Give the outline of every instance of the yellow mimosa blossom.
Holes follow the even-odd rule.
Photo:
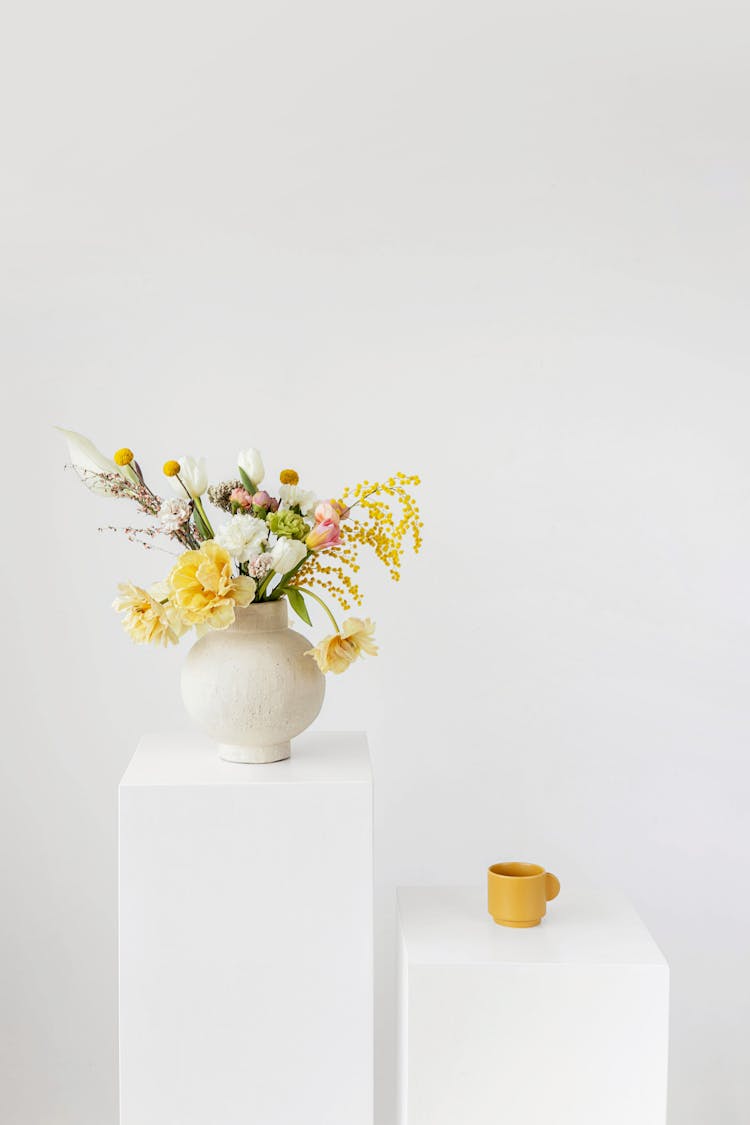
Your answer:
[[[179,461],[173,460],[167,460],[164,465],[163,468],[164,475],[168,477],[173,477],[180,473],[180,465]]]
[[[129,448],[123,447],[115,452],[113,459],[118,466],[123,467],[130,464],[134,459],[134,454]]]
[[[169,577],[173,602],[185,622],[190,625],[206,624],[219,629],[228,627],[235,620],[235,606],[245,607],[255,599],[256,583],[252,578],[244,576],[233,578],[231,557],[227,551],[212,539],[202,543],[199,550],[187,551],[180,556]]]
[[[281,471],[279,479],[281,484],[297,485],[299,482],[299,474],[293,469],[285,469]]]
[[[419,477],[400,472],[382,482],[363,481],[352,489],[346,489],[336,505],[341,508],[340,519],[346,521],[341,530],[341,539],[334,557],[324,550],[312,553],[293,581],[292,585],[313,586],[335,597],[345,611],[362,604],[362,596],[356,577],[360,569],[360,551],[364,548],[371,550],[388,569],[393,580],[399,582],[401,565],[407,542],[411,542],[412,549],[418,554],[422,544],[422,521],[418,506],[409,490],[420,483]]]
[[[148,591],[131,583],[121,583],[119,587],[120,595],[113,603],[113,608],[123,614],[122,625],[136,643],[153,643],[165,646],[178,641],[186,627],[172,602],[168,600],[163,604]]]
[[[343,622],[340,633],[325,637],[320,643],[308,652],[315,660],[322,672],[343,673],[353,662],[364,654],[376,655],[378,650],[374,640],[375,625],[370,619],[348,618]]]

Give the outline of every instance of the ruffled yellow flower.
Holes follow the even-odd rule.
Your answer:
[[[134,454],[129,448],[123,447],[115,452],[113,459],[118,466],[123,467],[129,465],[134,459]]]
[[[377,655],[378,649],[374,641],[375,624],[369,619],[349,618],[343,622],[340,633],[325,637],[318,645],[306,653],[313,657],[321,671],[325,673],[330,671],[336,674],[344,672],[353,662],[364,654]]]
[[[235,606],[245,607],[255,599],[256,582],[251,578],[242,576],[233,579],[231,559],[227,551],[212,539],[202,543],[199,550],[187,551],[181,555],[169,576],[172,600],[183,620],[190,625],[207,625],[216,629],[226,628],[235,620]]]
[[[154,596],[156,588],[148,591],[131,583],[121,583],[119,587],[120,595],[113,603],[113,608],[123,614],[122,626],[136,643],[152,643],[166,646],[179,640],[186,627],[174,605],[169,600],[164,604]]]
[[[280,484],[297,485],[299,482],[299,474],[293,469],[283,469],[280,474]]]
[[[178,475],[180,471],[180,465],[179,461],[173,460],[168,460],[164,463],[163,470],[164,474],[168,477],[173,477]]]

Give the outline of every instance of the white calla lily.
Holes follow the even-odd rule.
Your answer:
[[[80,433],[60,427],[53,427],[62,434],[67,443],[71,462],[91,491],[100,495],[108,495],[108,489],[94,474],[109,474],[116,473],[129,480],[127,473],[111,459],[105,456],[90,440]]]
[[[256,490],[261,483],[265,475],[265,471],[261,455],[257,449],[251,448],[238,452],[238,466],[241,471],[245,473],[250,482],[254,485]]]
[[[206,459],[184,456],[179,459],[180,468],[179,479],[175,476],[170,478],[173,489],[178,496],[184,499],[186,489],[192,499],[200,498],[207,488],[208,482]]]

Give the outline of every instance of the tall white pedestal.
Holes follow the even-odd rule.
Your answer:
[[[664,1125],[666,1113],[668,1027],[668,966],[632,907],[618,897],[571,891],[565,884],[540,927],[529,929],[499,928],[486,913],[486,889],[412,888],[399,890],[400,970],[400,1125]]]
[[[204,741],[150,736],[141,743],[120,785],[120,1079],[121,1125],[372,1125],[373,973],[372,783],[366,739],[362,734],[308,734],[295,741],[291,760],[263,766],[237,765],[218,760],[215,747]]]

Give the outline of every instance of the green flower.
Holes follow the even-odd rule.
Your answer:
[[[310,528],[299,513],[287,509],[269,513],[267,517],[267,524],[270,530],[278,536],[301,540],[305,540]]]

